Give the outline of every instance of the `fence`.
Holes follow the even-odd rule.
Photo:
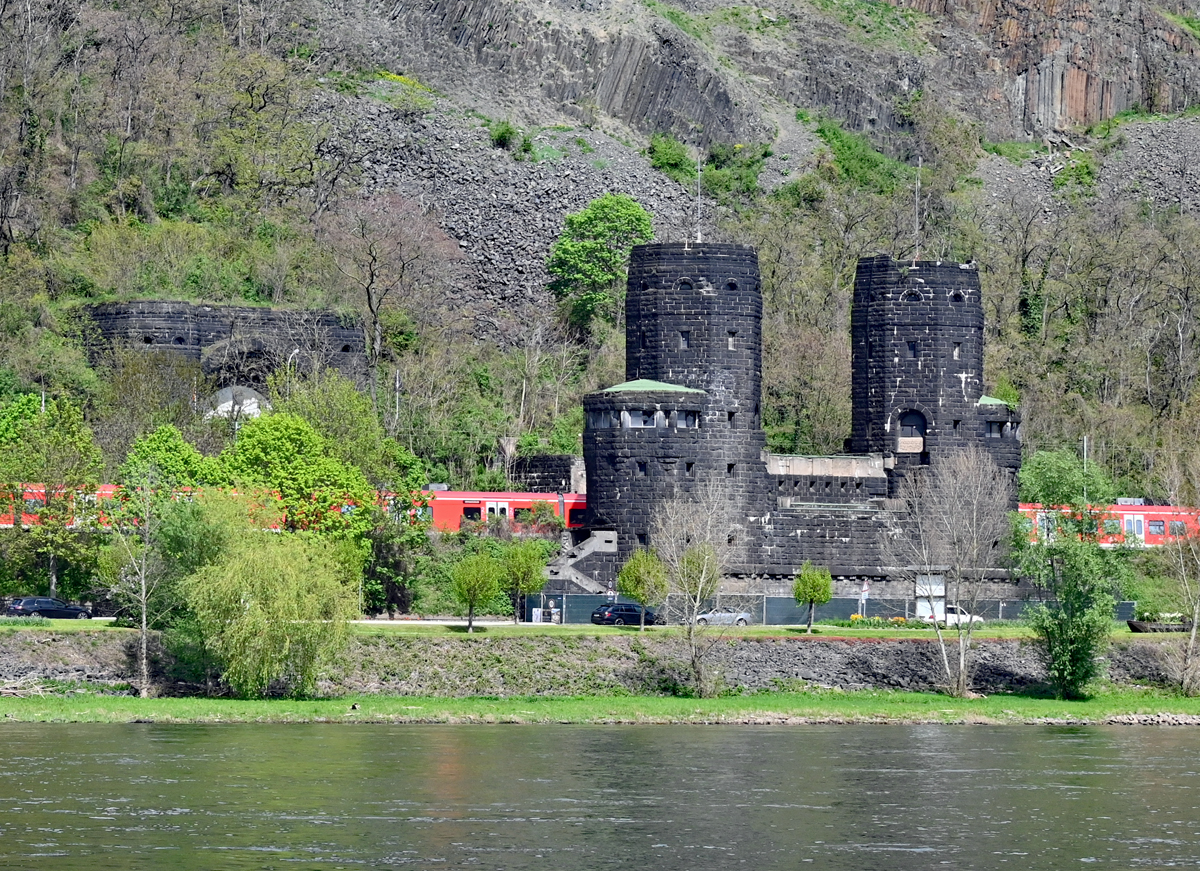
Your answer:
[[[808,622],[808,607],[786,597],[737,595],[717,596],[711,604],[715,607],[729,607],[750,613],[754,623],[766,625],[799,625]],[[523,619],[527,621],[535,620],[534,609],[541,609],[544,622],[589,623],[592,611],[610,602],[605,595],[533,595],[526,598]],[[815,621],[849,620],[853,614],[889,619],[893,617],[911,617],[916,615],[916,600],[892,598],[868,599],[864,610],[858,598],[834,598],[825,604],[816,606]],[[986,620],[1020,619],[1027,608],[1035,604],[1037,600],[1007,599],[989,599],[976,602],[973,612]],[[1118,602],[1113,617],[1119,621],[1133,619],[1136,602]],[[617,602],[632,601],[619,596]]]

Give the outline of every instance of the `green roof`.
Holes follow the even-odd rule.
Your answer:
[[[625,392],[672,392],[705,394],[705,391],[648,379],[637,379],[609,387],[600,392],[606,393]]]
[[[978,404],[983,405],[1007,405],[1008,403],[1001,399],[985,395],[982,395],[978,401]]]

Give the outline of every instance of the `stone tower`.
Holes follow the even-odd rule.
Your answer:
[[[851,322],[852,358],[852,425],[851,452],[884,455],[889,472],[889,494],[894,496],[898,482],[912,469],[936,464],[938,458],[975,443],[985,447],[1001,467],[1017,470],[1020,460],[1017,416],[1003,401],[982,395],[984,318],[978,273],[974,265],[925,261],[902,263],[884,255],[860,260],[857,268]]]
[[[735,518],[761,514],[769,492],[760,419],[761,389],[761,298],[756,251],[746,246],[700,243],[677,243],[636,246],[631,254],[626,305],[626,382],[585,397],[584,455],[588,485],[589,527],[615,530],[619,559],[623,561],[638,545],[651,544],[656,505],[699,486],[715,488]]]

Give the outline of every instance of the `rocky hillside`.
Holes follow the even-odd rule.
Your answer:
[[[801,108],[842,119],[851,129],[886,133],[904,130],[904,103],[927,89],[981,124],[994,140],[1019,139],[1093,123],[1134,107],[1170,112],[1189,106],[1200,92],[1200,61],[1194,3],[1151,4],[1140,1],[1033,3],[1022,0],[900,0],[892,5],[876,0],[777,0],[769,4],[736,5],[720,0],[593,0],[534,3],[493,0],[404,0],[373,11],[378,50],[449,95],[470,99],[481,111],[545,124],[551,117],[567,123],[631,129],[644,135],[667,130],[691,142],[762,140],[774,136],[780,117]]]

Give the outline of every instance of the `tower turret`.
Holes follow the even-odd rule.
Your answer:
[[[590,526],[614,528],[622,560],[640,544],[651,544],[656,505],[702,483],[718,490],[735,518],[758,514],[768,495],[766,468],[762,458],[765,442],[760,423],[761,381],[761,301],[757,256],[752,248],[737,245],[692,243],[636,246],[631,254],[626,303],[626,382],[585,397],[584,457],[587,473]]]
[[[858,264],[851,321],[853,414],[851,450],[857,453],[881,453],[892,460],[891,490],[908,469],[935,464],[938,458],[977,443],[988,450],[1000,466],[1015,469],[1019,466],[1018,417],[1003,402],[983,395],[983,312],[978,271],[973,265],[927,261],[902,264],[885,255],[861,260]]]

